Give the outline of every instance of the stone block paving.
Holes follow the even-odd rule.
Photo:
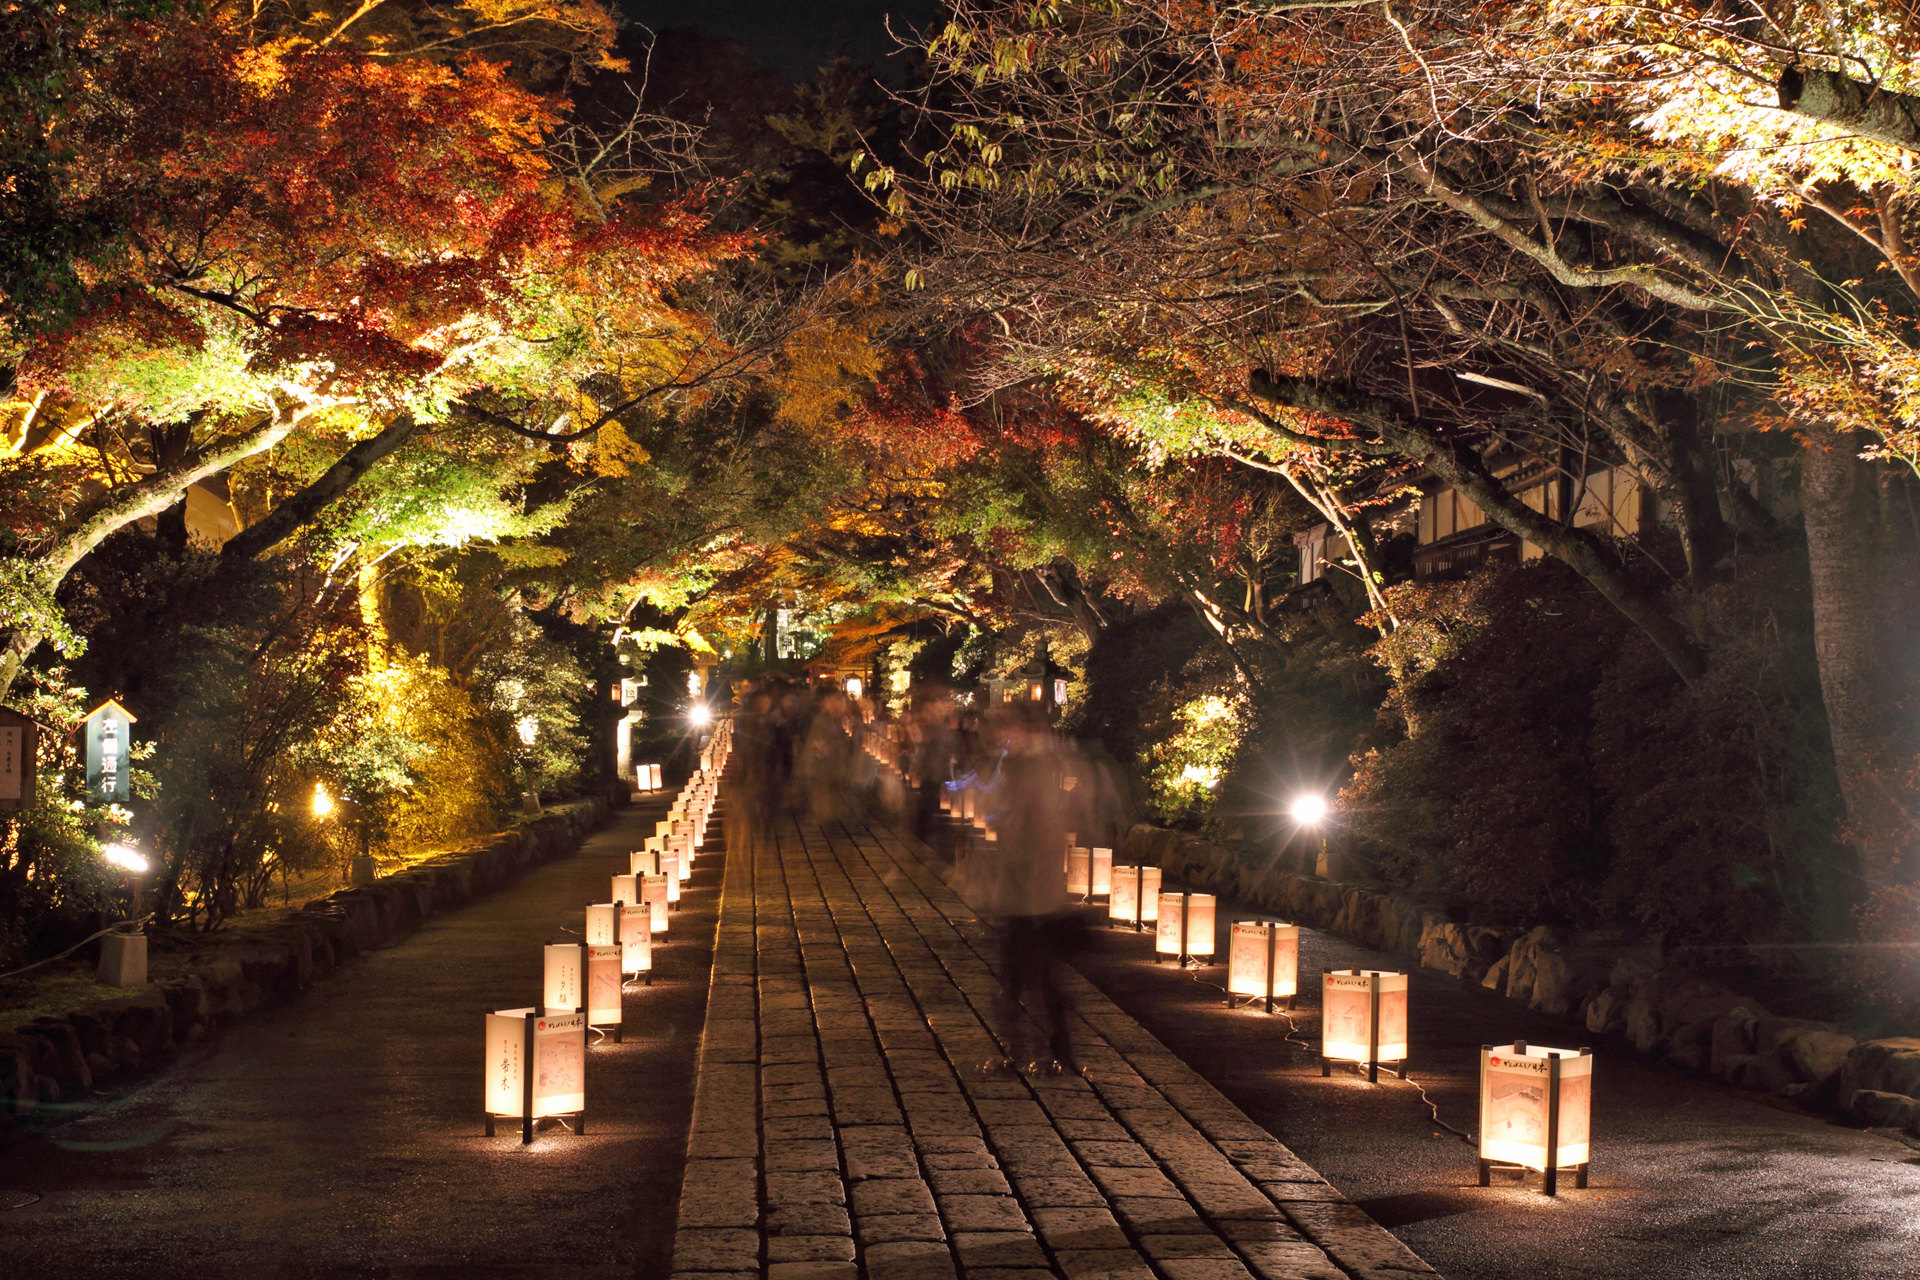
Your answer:
[[[1011,1280],[1052,1276],[1107,1280],[1396,1280],[1436,1274],[1078,975],[1069,975],[1077,1010],[1074,1042],[1085,1076],[1010,1078],[981,1074],[978,1065],[1004,1056],[993,1032],[992,934],[946,886],[928,849],[879,820],[827,826],[789,820],[755,841],[732,829],[673,1262],[675,1280],[765,1276],[786,1280]]]

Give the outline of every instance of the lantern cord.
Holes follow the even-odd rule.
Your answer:
[[[1441,1118],[1437,1106],[1420,1083],[1409,1076],[1402,1076],[1403,1081],[1413,1087],[1418,1093],[1423,1103],[1428,1109],[1434,1124],[1454,1135],[1470,1146],[1476,1145],[1475,1139],[1468,1133],[1449,1124]]]
[[[1281,1011],[1276,1014],[1285,1020],[1288,1029],[1282,1040],[1310,1052],[1314,1047],[1299,1036],[1293,1013]],[[1197,970],[1198,966],[1188,969],[1188,975],[1195,983],[1221,991],[1231,999],[1233,993],[1226,987],[1219,983],[1206,980],[1199,977]]]
[[[112,934],[136,934],[154,917],[150,914],[139,919],[118,922],[88,937],[68,948],[54,955],[7,973],[0,974],[0,980],[8,979],[60,960],[72,954],[96,939]]]

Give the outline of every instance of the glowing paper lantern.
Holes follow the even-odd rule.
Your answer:
[[[485,1020],[486,1072],[485,1095],[486,1135],[494,1136],[497,1117],[521,1121],[523,1144],[531,1144],[536,1120],[552,1117],[572,1117],[574,1133],[585,1133],[584,1086],[587,1019],[585,1012],[546,1013],[533,1007],[488,1013]]]
[[[636,904],[630,909],[620,901],[590,905],[586,908],[584,938],[589,946],[619,945],[622,949],[621,971],[624,975],[647,974],[650,982],[651,958],[650,912]]]
[[[1556,1195],[1559,1169],[1574,1169],[1576,1189],[1588,1185],[1593,1058],[1590,1049],[1569,1050],[1534,1046],[1520,1040],[1508,1046],[1482,1046],[1480,1077],[1479,1185],[1488,1187],[1494,1166],[1542,1171],[1544,1195]]]
[[[629,976],[637,974],[644,975],[647,983],[651,983],[652,955],[651,912],[636,905],[633,909],[622,908],[618,914],[618,936],[622,950],[622,972]]]
[[[1112,885],[1112,849],[1074,846],[1068,848],[1067,861],[1067,894],[1087,899],[1098,896],[1110,896]]]
[[[640,871],[625,875],[614,875],[611,879],[610,897],[617,903],[636,906],[641,903]],[[637,859],[645,855],[631,855]]]
[[[1159,955],[1211,960],[1215,951],[1215,918],[1216,898],[1211,894],[1163,891],[1159,896],[1155,952]]]
[[[1121,865],[1112,868],[1109,920],[1131,924],[1137,931],[1143,924],[1157,922],[1162,870],[1157,867]]]
[[[954,794],[947,786],[942,785],[939,790],[938,798],[940,811],[944,814],[952,814],[954,807]]]
[[[548,944],[544,947],[543,1009],[555,1013],[568,1012],[584,1008],[584,975],[582,967],[582,948],[578,943]]]
[[[694,854],[690,839],[686,837],[672,837],[669,842],[670,853],[664,856],[672,865],[670,873],[669,900],[676,903],[680,897],[680,886],[690,878]],[[662,872],[669,872],[668,867],[662,866]]]
[[[1298,926],[1279,922],[1241,921],[1233,923],[1230,931],[1228,988],[1230,1004],[1236,998],[1265,999],[1267,1013],[1273,1012],[1274,999],[1284,998],[1287,1009],[1291,1010],[1297,993],[1299,934]]]
[[[581,945],[586,976],[586,1013],[589,1026],[596,1028],[612,1027],[615,1043],[621,1042],[623,1015],[623,970],[621,947],[610,942],[605,945]]]
[[[669,881],[671,877],[664,874],[640,876],[640,899],[651,908],[651,930],[656,935],[666,934],[669,929]]]
[[[1324,973],[1323,987],[1321,1067],[1323,1076],[1330,1074],[1330,1062],[1339,1061],[1367,1065],[1369,1082],[1377,1082],[1379,1065],[1385,1063],[1397,1065],[1397,1075],[1405,1079],[1408,1050],[1408,976],[1401,972],[1365,970],[1334,970]]]

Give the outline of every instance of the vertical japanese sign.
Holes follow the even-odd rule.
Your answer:
[[[83,723],[86,761],[86,780],[89,797],[99,803],[125,802],[130,799],[130,769],[131,725],[135,718],[115,701],[109,699],[87,716]]]
[[[36,726],[24,716],[0,709],[0,809],[8,810],[29,807],[33,801],[35,778]]]

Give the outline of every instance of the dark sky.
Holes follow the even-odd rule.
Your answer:
[[[668,27],[698,27],[714,35],[731,37],[747,45],[762,65],[783,70],[798,79],[805,79],[844,45],[856,57],[880,66],[894,47],[884,25],[890,15],[896,30],[925,27],[939,10],[938,0],[618,0],[618,8],[628,18],[657,30]]]

